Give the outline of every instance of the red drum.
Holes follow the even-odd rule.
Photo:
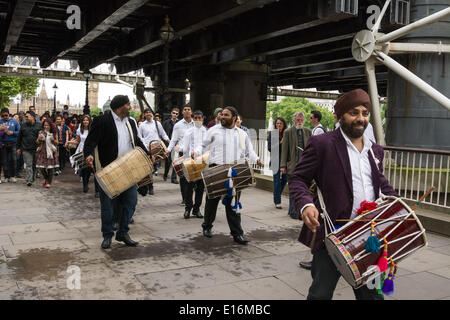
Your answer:
[[[167,149],[165,145],[162,141],[153,141],[149,144],[148,148],[149,152],[156,158],[156,161],[159,161],[167,158],[166,153],[167,153]]]
[[[184,155],[183,157],[176,158],[172,163],[172,165],[176,173],[180,178],[183,177],[184,177],[183,166],[183,162],[185,159]]]
[[[414,212],[402,199],[394,197],[387,197],[373,210],[368,212],[362,216],[359,216],[333,232],[325,238],[325,244],[328,252],[332,260],[343,277],[352,287],[358,288],[364,285],[367,281],[380,274],[380,272],[377,267],[377,262],[383,253],[384,245],[383,239],[386,238],[388,245],[388,257],[391,257],[396,264],[427,244],[427,240],[425,234],[425,230]],[[381,241],[380,249],[378,253],[368,253],[365,249],[365,243],[371,233],[371,223],[373,219],[376,222],[374,230],[377,238]]]

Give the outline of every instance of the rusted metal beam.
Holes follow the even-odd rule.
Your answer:
[[[14,9],[10,18],[9,23],[8,30],[6,35],[5,44],[1,51],[0,60],[0,64],[5,64],[7,56],[10,51],[12,47],[16,45],[18,41],[26,21],[32,10],[36,1],[37,0],[17,0]]]
[[[77,35],[75,40],[69,45],[64,45],[54,50],[45,57],[40,57],[41,66],[45,68],[52,64],[56,59],[64,57],[68,53],[72,51],[76,52],[83,48],[119,22],[145,4],[148,0],[110,0],[99,2],[93,2],[92,6],[89,10],[89,16],[86,22],[85,30]],[[99,7],[99,11],[95,9]]]

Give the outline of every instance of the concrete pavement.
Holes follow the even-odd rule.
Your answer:
[[[130,225],[132,238],[141,244],[133,249],[113,240],[112,248],[105,251],[101,249],[100,206],[94,195],[92,182],[88,194],[82,194],[82,184],[69,168],[63,175],[56,177],[51,190],[42,188],[40,179],[31,187],[27,187],[22,178],[16,183],[0,183],[0,299],[228,299],[305,299],[311,280],[310,272],[302,269],[297,265],[308,249],[296,241],[303,222],[290,219],[287,214],[288,199],[283,197],[283,210],[274,209],[272,193],[254,188],[244,190],[242,200],[243,207],[242,224],[247,236],[251,241],[246,247],[232,242],[223,207],[220,203],[211,239],[203,237],[201,231],[202,219],[192,218],[185,220],[183,216],[184,208],[180,206],[179,186],[155,177],[155,196],[139,196],[134,225]],[[387,299],[450,299],[450,238],[427,232],[430,246],[400,263],[395,294]],[[352,289],[341,278],[333,299],[354,299]],[[80,272],[80,290],[76,289],[76,274]]]

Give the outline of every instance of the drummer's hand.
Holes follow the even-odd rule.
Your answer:
[[[165,156],[167,159],[170,155],[170,153],[168,150],[165,154]]]
[[[286,168],[280,168],[280,170],[282,174],[286,174]]]
[[[194,153],[196,152],[192,152],[191,154],[191,158],[194,159],[195,159],[196,154]]]
[[[174,150],[175,148],[175,152],[179,152],[180,148],[178,145],[176,146],[175,146]]]
[[[320,224],[318,220],[319,213],[316,207],[314,206],[308,206],[303,210],[302,215],[302,219],[303,221],[306,225],[312,232],[316,232],[316,228],[321,225]]]
[[[263,160],[262,162],[259,158],[257,161],[257,165],[260,167],[263,167],[264,165]]]
[[[151,160],[153,164],[156,163],[156,159],[154,155],[152,155],[151,158]]]
[[[86,161],[86,163],[89,167],[94,168],[93,161],[94,163],[94,157],[91,155],[87,157],[85,161]]]

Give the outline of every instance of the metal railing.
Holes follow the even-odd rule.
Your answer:
[[[400,196],[408,200],[417,201],[432,186],[436,187],[429,197],[422,202],[431,205],[450,209],[449,183],[450,167],[450,151],[407,148],[384,146],[385,151],[383,163],[383,172],[393,188],[397,191]],[[268,144],[266,139],[257,139],[253,137],[251,140],[255,151],[264,163],[264,168],[260,168],[255,164],[252,165],[254,170],[265,175],[272,176],[272,171],[269,166],[270,158],[270,154],[268,151]]]
[[[422,202],[427,204],[446,208],[450,208],[449,197],[450,151],[394,147],[386,146],[383,164],[384,174],[390,183],[400,196],[410,200],[417,201],[429,189],[433,186],[437,188]]]

